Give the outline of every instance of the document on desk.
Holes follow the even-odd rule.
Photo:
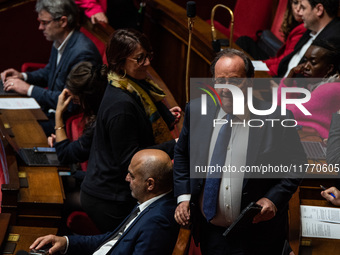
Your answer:
[[[340,239],[340,209],[336,208],[325,207],[313,206],[308,206],[300,205],[301,214],[302,236],[305,237],[328,238],[331,239]]]
[[[14,110],[23,109],[40,109],[40,107],[39,105],[34,98],[23,98],[17,97],[15,98],[0,98],[0,109],[10,109]]]
[[[269,69],[265,63],[261,61],[253,60],[252,63],[254,67],[255,71],[269,71]]]

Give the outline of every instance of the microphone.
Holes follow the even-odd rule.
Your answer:
[[[187,58],[186,65],[186,82],[185,80],[186,88],[186,101],[188,104],[189,100],[189,73],[190,59],[191,41],[193,28],[194,24],[194,20],[196,15],[196,2],[194,1],[188,1],[187,3],[187,7],[188,27],[189,32],[188,43]]]
[[[196,15],[196,2],[194,1],[188,1],[187,4],[187,17],[190,18],[194,18]]]

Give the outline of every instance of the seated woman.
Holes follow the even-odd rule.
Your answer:
[[[291,110],[299,125],[313,128],[319,133],[322,138],[328,138],[332,114],[333,113],[340,109],[340,102],[339,98],[340,94],[339,67],[339,63],[340,59],[339,54],[334,46],[329,42],[322,40],[315,40],[305,54],[303,63],[292,69],[286,79],[282,79],[278,91],[278,103],[281,104],[281,88],[286,87],[306,87],[311,93],[311,99],[302,105],[312,114],[310,115],[305,115],[296,105],[288,104],[287,109]],[[296,98],[300,96],[298,93],[288,93],[287,98]],[[305,79],[293,79],[302,74]],[[306,79],[307,78],[315,78],[313,79]]]
[[[70,164],[87,161],[89,157],[95,124],[96,116],[105,90],[107,85],[107,68],[105,65],[95,66],[89,62],[79,62],[71,71],[66,80],[66,87],[59,96],[55,117],[56,126],[55,131],[55,135],[53,134],[48,138],[48,142],[51,147],[55,146],[59,161],[64,164]],[[79,104],[83,114],[81,126],[83,130],[82,134],[78,140],[71,142],[68,138],[64,126],[63,115],[72,99],[74,104]],[[76,172],[76,177],[83,178],[85,173],[81,172]],[[86,168],[81,170],[86,171]]]
[[[281,48],[278,51],[275,57],[269,58],[268,54],[261,49],[251,38],[243,36],[238,39],[236,43],[243,49],[248,53],[255,59],[262,60],[266,64],[269,69],[268,73],[272,76],[277,76],[279,64],[283,58],[293,52],[295,46],[306,30],[302,21],[302,16],[298,14],[300,7],[300,0],[289,0],[287,3],[287,7],[281,27],[281,31],[284,37],[285,42]]]
[[[136,204],[136,200],[132,198],[131,191],[125,179],[132,156],[138,151],[145,148],[154,148],[163,150],[173,157],[175,141],[172,137],[170,129],[180,116],[180,107],[175,107],[169,111],[162,102],[165,97],[164,92],[148,76],[147,70],[150,65],[152,54],[151,46],[147,38],[139,32],[134,30],[118,30],[114,32],[107,47],[108,75],[109,84],[106,90],[98,112],[96,126],[86,175],[81,186],[81,205],[99,229],[103,232],[114,230],[129,213]]]

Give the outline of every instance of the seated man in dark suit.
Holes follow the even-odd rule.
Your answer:
[[[316,38],[321,38],[328,41],[332,41],[340,51],[340,20],[337,16],[339,5],[339,0],[301,0],[301,5],[299,13],[302,17],[305,26],[307,30],[296,44],[293,52],[282,59],[279,65],[278,72],[278,77],[286,77],[289,73],[289,71],[300,63],[304,55],[309,47]]]
[[[45,236],[39,238],[31,245],[30,249],[38,249],[49,243],[53,245],[49,250],[50,255],[58,251],[70,254],[145,254],[155,255],[162,254],[171,254],[177,238],[178,232],[178,226],[173,217],[176,205],[172,192],[171,192],[173,184],[172,177],[172,163],[168,155],[161,150],[147,149],[136,153],[132,159],[128,169],[128,173],[126,179],[130,184],[131,192],[132,196],[138,200],[139,205],[134,208],[132,212],[115,231],[96,236],[77,236],[59,237],[52,235]]]
[[[54,41],[49,61],[46,67],[33,72],[21,73],[16,70],[11,68],[6,70],[1,73],[1,78],[4,83],[4,91],[14,91],[22,95],[26,95],[35,98],[45,112],[50,118],[50,125],[45,123],[43,127],[47,136],[54,132],[54,115],[49,116],[50,109],[55,110],[59,95],[65,87],[66,78],[74,65],[82,61],[88,61],[94,64],[102,64],[102,59],[94,43],[77,29],[78,23],[78,10],[73,0],[39,0],[36,4],[36,10],[38,14],[39,27],[48,41]]]

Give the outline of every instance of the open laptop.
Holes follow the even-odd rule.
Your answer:
[[[56,153],[52,151],[48,152],[42,152],[37,150],[37,148],[20,148],[17,144],[15,140],[11,137],[10,136],[7,131],[3,124],[2,120],[0,118],[0,132],[2,137],[7,140],[7,141],[18,155],[23,161],[26,165],[31,166],[61,166]]]
[[[17,92],[9,91],[8,92],[4,91],[4,85],[2,80],[0,78],[0,96],[19,96],[19,94]]]
[[[316,160],[325,160],[326,158],[326,145],[322,142],[305,141],[301,141],[302,145],[307,156],[307,159]]]

